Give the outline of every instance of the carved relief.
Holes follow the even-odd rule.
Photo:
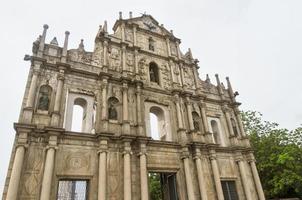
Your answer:
[[[147,69],[147,63],[146,58],[142,58],[142,60],[141,58],[138,64],[139,68],[139,73],[141,77],[141,80],[146,81],[147,79],[147,74],[148,76]]]
[[[169,66],[167,64],[163,64],[161,67],[162,74],[163,86],[166,89],[170,89],[171,87],[170,72]]]
[[[171,53],[171,54],[176,56],[177,54],[177,48],[175,43],[170,43]]]
[[[183,68],[184,72],[184,84],[192,88],[196,88],[194,86],[194,79],[193,75],[192,70],[186,67]]]
[[[127,70],[131,72],[133,71],[134,67],[133,68],[134,64],[134,58],[133,54],[129,53],[127,53],[126,62],[127,66]]]
[[[120,50],[116,48],[112,48],[111,50],[110,57],[110,68],[111,70],[120,71],[121,65],[121,57]]]
[[[78,62],[89,64],[91,64],[92,58],[92,53],[90,52],[84,52],[86,51],[75,49],[77,50],[70,50],[68,54],[68,56],[69,60],[73,61]]]
[[[126,35],[126,40],[131,42],[132,40],[133,42],[133,33],[131,29],[126,29],[125,33],[126,31],[125,37]]]
[[[84,169],[88,170],[90,165],[90,155],[85,154],[78,152],[80,153],[75,153],[67,155],[64,160],[65,160],[64,170],[77,170]]]
[[[37,193],[37,189],[39,184],[38,183],[38,174],[30,173],[31,174],[27,174],[25,180],[24,189],[24,193],[22,194],[31,195],[35,195]]]

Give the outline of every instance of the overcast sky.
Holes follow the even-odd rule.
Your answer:
[[[302,96],[301,87],[302,63],[301,59],[302,47],[302,0],[177,0],[171,1],[155,0],[147,1],[143,0],[121,1],[114,0],[106,1],[97,0],[93,1],[83,0],[74,0],[70,1],[56,0],[47,1],[37,0],[9,0],[2,3],[0,9],[0,49],[1,61],[0,84],[1,93],[0,122],[1,133],[0,138],[1,157],[0,168],[0,191],[2,191],[6,174],[14,136],[13,122],[17,122],[30,63],[23,61],[24,54],[31,54],[32,43],[42,31],[43,24],[48,24],[49,28],[46,41],[49,42],[55,35],[58,39],[59,45],[63,44],[64,33],[66,29],[71,32],[69,48],[76,48],[83,37],[86,50],[92,50],[96,33],[100,24],[107,19],[110,30],[118,16],[118,11],[123,11],[123,15],[128,18],[128,12],[132,10],[135,17],[145,12],[152,15],[160,24],[164,24],[168,30],[173,29],[176,36],[182,40],[181,49],[185,52],[190,46],[194,57],[200,60],[200,74],[203,80],[207,72],[215,83],[214,74],[219,73],[223,82],[226,75],[230,77],[234,90],[240,93],[238,100],[243,103],[240,109],[260,111],[266,120],[275,121],[285,128],[292,129],[302,124]]]

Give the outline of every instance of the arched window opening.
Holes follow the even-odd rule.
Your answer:
[[[151,137],[156,140],[166,140],[167,138],[167,129],[165,119],[164,112],[161,108],[157,107],[151,107],[150,110],[150,121],[151,133]]]
[[[214,120],[211,120],[211,126],[212,130],[213,138],[215,144],[220,144],[219,131],[218,123]]]
[[[155,49],[155,45],[154,47],[155,43],[155,42],[153,38],[151,36],[149,39],[149,50],[154,51]]]
[[[231,117],[231,122],[234,135],[237,137],[238,136],[238,132],[236,124],[236,121],[232,118]]]
[[[158,126],[158,119],[156,115],[152,113],[149,113],[150,117],[150,123],[151,127],[150,125],[151,131],[151,137],[155,140],[160,140],[160,136]]]
[[[111,120],[118,120],[117,104],[119,103],[118,99],[114,97],[110,97],[108,100],[108,119]]]
[[[158,67],[156,63],[152,62],[149,64],[149,69],[150,81],[155,83],[159,84],[159,80]]]
[[[194,130],[198,132],[198,131],[202,130],[200,128],[200,118],[197,112],[193,111],[195,112],[192,112],[193,121],[194,129]]]
[[[87,104],[86,100],[85,100],[81,98],[76,98],[74,102],[72,114],[72,118],[71,131],[78,132],[84,132],[85,128],[86,114],[86,110]]]
[[[50,101],[51,97],[52,89],[49,85],[43,85],[40,87],[38,100],[38,104],[37,108],[40,110],[47,111],[49,110]]]

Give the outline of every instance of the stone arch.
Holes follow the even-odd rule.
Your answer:
[[[149,111],[150,115],[151,113],[155,115],[157,120],[157,131],[158,137],[157,137],[153,134],[152,136],[152,127],[151,130],[151,136],[153,139],[164,140],[165,140],[167,132],[166,133],[166,128],[165,117],[164,112],[160,107],[152,106]],[[150,125],[152,125],[152,121],[150,121]]]
[[[51,97],[52,93],[52,87],[46,84],[47,85],[42,85],[39,90],[38,100],[37,107],[38,110],[47,111],[49,110]]]

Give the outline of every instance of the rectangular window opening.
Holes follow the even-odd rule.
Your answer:
[[[58,186],[57,200],[86,200],[88,199],[87,195],[88,187],[88,181],[86,180],[60,180]]]
[[[235,181],[221,181],[224,197],[225,200],[237,200],[239,199],[238,196],[237,192],[236,187]]]
[[[174,173],[165,173],[155,172],[151,172],[148,174],[149,180],[149,193],[150,200],[178,200],[177,190],[176,183],[176,174]]]

